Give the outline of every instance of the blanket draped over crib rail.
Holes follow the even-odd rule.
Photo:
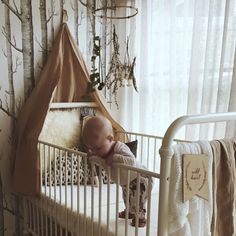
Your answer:
[[[211,229],[212,235],[218,236],[223,235],[235,235],[236,231],[235,226],[235,215],[236,193],[236,185],[235,187],[236,179],[236,170],[235,166],[236,156],[235,157],[236,149],[236,139],[235,138],[231,139],[216,140],[211,142],[214,157],[213,166],[213,192],[214,190],[213,199],[213,216],[212,220]]]
[[[179,129],[186,125],[236,120],[236,112],[228,112],[226,113],[215,113],[195,115],[187,116],[183,116],[175,120],[169,127],[166,132],[162,142],[162,145],[159,151],[161,156],[160,188],[159,199],[158,226],[158,235],[164,236],[168,236],[170,227],[168,223],[172,223],[172,229],[176,234],[170,234],[173,235],[186,235],[182,233],[178,234],[181,229],[185,230],[188,223],[186,225],[186,208],[184,204],[181,212],[178,208],[176,212],[177,207],[182,207],[182,203],[178,202],[179,197],[178,193],[180,190],[179,186],[176,192],[171,190],[170,176],[173,171],[171,167],[174,154],[174,151],[172,146],[174,137]],[[234,140],[213,141],[212,146],[212,162],[213,160],[212,178],[207,179],[213,179],[212,188],[213,194],[213,219],[211,227],[211,230],[214,235],[235,235],[235,204],[236,206],[235,181],[236,172],[235,165],[235,141]],[[176,205],[171,208],[171,196]],[[169,211],[174,213],[172,218],[169,216]],[[174,183],[177,187],[178,185],[178,177]],[[176,172],[177,176],[183,169],[179,168],[180,171]],[[212,166],[210,164],[208,161],[208,166]],[[210,173],[208,169],[208,178]],[[186,154],[185,149],[183,154]],[[181,165],[174,165],[177,167]],[[193,235],[188,233],[187,233],[187,235]],[[208,152],[208,157],[210,156]]]
[[[81,55],[66,24],[63,24],[56,38],[51,52],[47,62],[42,71],[40,77],[36,86],[27,100],[20,113],[18,118],[16,136],[16,154],[13,175],[13,187],[16,192],[34,196],[40,193],[39,184],[39,162],[37,152],[37,142],[44,123],[45,118],[49,109],[50,102],[79,102],[83,101],[89,79],[89,74],[85,64]],[[102,95],[97,91],[91,94],[91,101],[96,102],[101,113],[109,119],[111,120],[113,127],[115,131],[123,131],[122,127],[116,122],[112,116]]]
[[[236,149],[236,138],[226,139],[210,141],[201,141],[190,143],[184,143],[173,146],[174,155],[172,159],[171,175],[170,180],[169,212],[168,221],[168,228],[170,236],[183,236],[212,235],[216,236],[227,235],[235,235],[236,231],[234,223],[235,219],[236,189],[235,185],[236,181],[235,155]],[[196,196],[189,200],[184,202],[182,201],[183,185],[182,180],[183,171],[182,167],[183,163],[182,156],[184,154],[206,154],[208,157],[208,186],[209,198],[207,201]]]

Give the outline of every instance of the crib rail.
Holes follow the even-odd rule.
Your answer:
[[[161,146],[163,138],[164,137],[133,132],[119,131],[115,135],[117,140],[124,142],[131,142],[137,140],[137,158],[139,162],[140,162],[150,170],[154,171],[152,172],[160,173],[160,157],[159,150]],[[176,144],[179,143],[183,143],[190,142],[192,141],[188,141],[179,139],[175,139],[172,141]]]
[[[39,199],[24,198],[25,220],[25,229],[33,235],[58,235],[62,236],[66,235],[95,235],[157,235],[157,228],[151,225],[157,225],[156,218],[152,219],[151,215],[158,212],[158,207],[156,203],[158,199],[156,195],[151,194],[152,189],[157,189],[159,174],[148,170],[144,170],[129,166],[125,166],[121,164],[116,164],[117,174],[117,183],[111,183],[111,172],[109,168],[106,177],[104,173],[104,166],[98,161],[90,161],[85,153],[75,150],[61,147],[41,141],[38,144],[40,164],[40,176],[41,194]],[[122,197],[122,191],[119,184],[121,175],[127,174],[127,182],[126,209],[129,209],[129,202],[128,198],[131,172],[136,174],[137,184],[135,199],[136,209],[139,209],[140,181],[144,175],[148,178],[147,210],[146,214],[147,220],[147,225],[143,228],[138,228],[138,211],[135,212],[135,227],[130,226],[130,222],[127,211],[125,219],[118,218],[118,212],[124,209]]]
[[[145,171],[128,166],[117,164],[117,184],[111,183],[111,171],[109,168],[106,180],[107,184],[104,183],[104,176],[102,164],[95,160],[89,161],[86,154],[78,151],[60,147],[55,145],[43,142],[38,143],[40,166],[40,175],[41,193],[39,199],[23,197],[24,209],[24,224],[26,233],[34,235],[55,235],[59,236],[70,235],[103,235],[159,235],[161,236],[168,235],[168,208],[169,182],[172,152],[172,144],[186,141],[173,139],[178,129],[187,124],[203,123],[230,120],[236,120],[236,113],[221,113],[206,115],[185,117],[181,117],[172,124],[166,133],[160,152],[162,157],[162,161],[161,174],[159,174],[160,167],[158,150],[162,141],[162,137],[129,132],[120,132],[116,134],[117,139],[125,142],[138,140],[138,148],[137,157],[143,164],[147,164],[149,170]],[[118,212],[123,209],[121,191],[119,185],[120,179],[123,173],[127,174],[127,188],[130,183],[130,176],[132,171],[135,171],[137,183],[135,202],[136,210],[139,206],[140,180],[144,173],[148,178],[147,211],[147,224],[145,228],[138,228],[137,211],[135,213],[136,218],[135,223],[135,227],[131,227],[128,218],[128,213],[126,213],[124,221],[118,218]],[[159,190],[159,177],[161,181],[160,196],[160,203],[158,193],[153,195],[153,190]],[[65,162],[69,159],[77,163],[74,165],[62,165],[63,161]],[[128,193],[129,189],[126,195],[127,209],[129,209]],[[159,217],[151,215],[154,212],[159,213]],[[60,177],[56,180],[55,176],[56,172]],[[83,167],[83,174],[80,168],[81,164]],[[55,169],[58,163],[59,169]],[[90,183],[86,182],[90,178]],[[77,172],[73,171],[77,168]],[[70,178],[70,182],[66,181]],[[155,224],[152,220],[156,220]]]
[[[165,134],[162,145],[160,149],[161,161],[160,192],[159,205],[160,209],[159,210],[158,235],[163,236],[168,236],[168,223],[169,191],[171,167],[171,160],[173,156],[173,151],[172,147],[176,133],[183,127],[190,124],[213,123],[227,121],[231,121],[236,120],[236,112],[228,112],[226,113],[215,113],[205,114],[186,116],[182,116],[177,119],[170,125]]]

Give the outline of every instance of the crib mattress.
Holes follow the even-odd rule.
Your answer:
[[[101,189],[101,209],[99,210],[99,187],[94,187],[94,206],[92,209],[92,187],[88,185],[86,188],[86,195],[84,186],[81,185],[79,189],[79,195],[77,186],[53,186],[50,192],[50,188],[46,186],[42,186],[42,194],[40,202],[40,208],[42,208],[46,211],[49,218],[55,219],[62,227],[69,230],[74,235],[78,235],[82,236],[89,235],[99,235],[99,229],[100,231],[100,235],[107,235],[111,236],[115,235],[116,224],[115,220],[116,212],[116,184],[110,184],[110,203],[109,215],[110,221],[107,225],[108,207],[107,189],[108,185],[104,184]],[[151,201],[150,224],[150,235],[157,235],[158,200],[159,199],[158,192],[158,183],[156,183],[152,191]],[[125,235],[125,219],[118,219],[118,235],[121,236]],[[119,211],[123,210],[124,206],[121,189],[119,186]],[[135,235],[135,227],[131,227],[129,219],[128,226],[128,236]],[[146,235],[146,227],[138,229],[138,235]]]

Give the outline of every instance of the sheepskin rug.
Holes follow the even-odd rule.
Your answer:
[[[48,112],[43,128],[40,135],[39,140],[40,140],[51,143],[56,145],[65,147],[70,148],[77,146],[78,146],[80,137],[80,113],[78,109],[72,109],[68,110],[52,110]]]

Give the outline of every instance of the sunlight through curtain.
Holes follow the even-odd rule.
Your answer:
[[[126,36],[129,35],[133,43],[131,49],[133,53],[137,58],[136,69],[136,76],[138,80],[139,94],[131,88],[123,88],[120,92],[120,108],[118,112],[119,119],[127,129],[148,133],[163,135],[166,129],[173,120],[182,115],[217,112],[236,111],[235,82],[235,75],[232,83],[233,74],[236,36],[236,0],[194,0],[190,1],[178,0],[174,1],[158,0],[145,1],[137,0],[133,2],[140,12],[135,18],[125,23]],[[192,139],[220,137],[225,137],[225,124],[213,125],[195,125],[182,130],[177,137]]]

